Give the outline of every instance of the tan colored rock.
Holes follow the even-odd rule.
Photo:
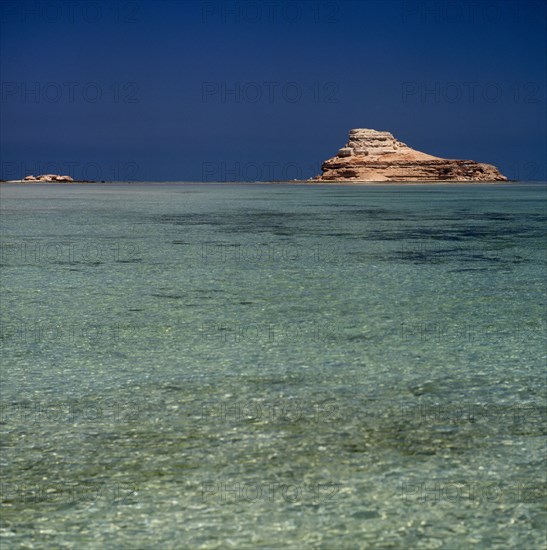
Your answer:
[[[73,178],[69,176],[65,175],[46,174],[42,175],[36,177],[32,175],[25,177],[23,181],[34,182],[74,182]]]
[[[353,149],[349,147],[344,147],[346,148],[341,148],[338,153],[338,156],[341,157],[346,157],[351,156],[354,154],[354,150]]]
[[[475,182],[486,181],[504,181],[508,180],[493,165],[467,160],[453,160],[437,157],[415,150],[396,140],[392,134],[388,132],[361,128],[350,130],[348,143],[339,152],[336,156],[324,162],[321,168],[323,173],[315,178],[316,181],[353,181],[357,182],[382,181],[392,182],[401,181],[463,181]]]

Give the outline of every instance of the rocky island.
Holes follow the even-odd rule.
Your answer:
[[[45,174],[44,175],[36,176],[30,175],[25,177],[22,181],[25,182],[61,182],[70,183],[75,182],[73,178],[67,175]]]
[[[501,174],[493,165],[481,163],[470,160],[453,160],[436,157],[410,148],[406,144],[396,140],[390,132],[361,128],[350,130],[348,143],[338,151],[337,155],[325,161],[321,166],[322,175],[317,176],[311,181],[322,182],[336,182],[340,181],[363,182],[484,182],[507,181],[506,177]]]
[[[76,180],[71,177],[67,175],[47,174],[37,176],[31,175],[27,176],[20,180],[0,180],[0,183],[97,183],[92,180]]]

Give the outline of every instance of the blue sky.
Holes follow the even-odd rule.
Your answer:
[[[1,178],[10,179],[38,172],[63,172],[79,179],[226,181],[310,177],[319,172],[321,162],[332,155],[345,143],[350,128],[364,127],[390,131],[403,142],[434,155],[493,163],[512,179],[547,179],[546,46],[546,3],[541,1],[313,1],[135,1],[103,2],[74,0],[14,2],[7,0],[1,3]]]

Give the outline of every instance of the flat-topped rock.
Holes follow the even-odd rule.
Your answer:
[[[348,143],[340,149],[337,155],[322,164],[322,175],[316,177],[315,181],[394,181],[478,181],[504,181],[508,180],[493,165],[481,163],[470,160],[454,160],[437,157],[416,150],[397,140],[390,132],[359,128],[350,130]]]

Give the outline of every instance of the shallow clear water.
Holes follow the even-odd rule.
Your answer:
[[[546,314],[545,186],[532,184],[459,186],[115,185],[2,186],[2,398],[2,533],[6,547],[39,548],[545,548]]]

